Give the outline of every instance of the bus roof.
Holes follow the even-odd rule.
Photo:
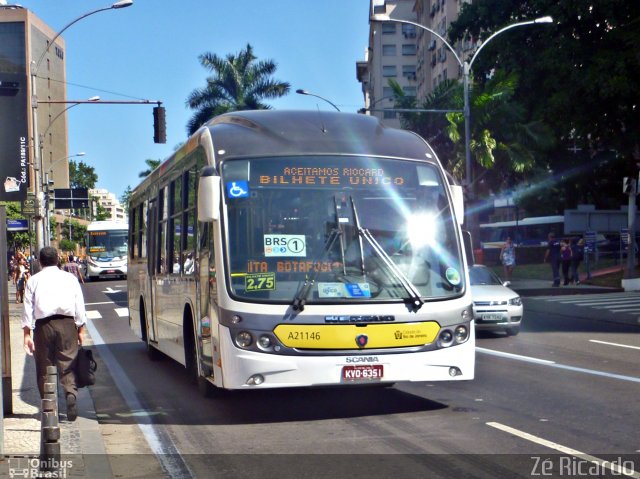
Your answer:
[[[257,110],[228,113],[214,118],[206,124],[210,132],[216,153],[223,149],[225,157],[252,156],[281,156],[301,154],[309,155],[346,154],[397,157],[433,161],[437,161],[435,153],[427,143],[417,135],[408,131],[385,127],[376,117],[367,115],[321,111],[294,111]]]
[[[509,227],[519,225],[519,226],[536,225],[553,224],[560,223],[564,223],[564,215],[555,215],[553,216],[530,217],[521,219],[516,222],[515,220],[491,223],[480,224],[480,228],[484,228]]]
[[[215,167],[224,158],[306,155],[354,155],[405,158],[426,161],[439,164],[437,156],[428,143],[414,132],[386,127],[375,116],[338,112],[294,110],[248,110],[228,113],[212,118],[196,132],[175,152],[133,189],[131,199],[136,197],[184,157],[203,144]],[[210,137],[214,150],[208,149]]]
[[[128,223],[123,221],[95,221],[90,223],[87,227],[87,231],[115,230],[128,230]]]

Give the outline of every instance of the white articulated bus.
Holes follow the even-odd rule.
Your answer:
[[[461,187],[451,185],[435,153],[423,139],[409,132],[387,128],[372,116],[312,111],[245,111],[219,115],[197,131],[185,144],[135,188],[130,198],[129,263],[128,291],[131,326],[153,358],[160,351],[181,363],[205,395],[217,390],[373,383],[388,384],[404,381],[468,380],[474,378],[475,342],[467,269],[460,226],[463,216]]]
[[[126,279],[127,273],[127,267],[128,247],[127,243],[129,223],[122,221],[95,221],[88,225],[85,237],[86,253],[86,271],[85,276],[87,280],[121,277]]]

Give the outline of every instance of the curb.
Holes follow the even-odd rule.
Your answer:
[[[565,295],[588,294],[592,294],[615,293],[624,292],[624,289],[620,288],[588,287],[583,288],[577,287],[570,287],[572,288],[563,287],[525,288],[511,288],[522,296],[526,297],[535,296],[558,296]]]

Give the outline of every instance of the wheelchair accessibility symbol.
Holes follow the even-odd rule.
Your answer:
[[[226,184],[227,194],[229,198],[244,198],[249,196],[249,187],[247,181],[235,181]]]

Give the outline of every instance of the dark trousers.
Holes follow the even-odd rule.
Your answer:
[[[56,366],[61,384],[66,395],[70,393],[77,397],[76,379],[74,370],[78,349],[78,336],[76,324],[73,318],[65,318],[50,320],[37,320],[34,334],[35,358],[38,387],[41,397],[44,397],[44,384],[46,377],[46,366]]]
[[[569,269],[570,271],[571,260],[562,260],[562,272],[564,280],[564,285],[568,285],[571,279]]]
[[[560,263],[561,263],[560,259],[551,258],[550,262],[552,271],[554,285],[559,285],[560,283]]]

